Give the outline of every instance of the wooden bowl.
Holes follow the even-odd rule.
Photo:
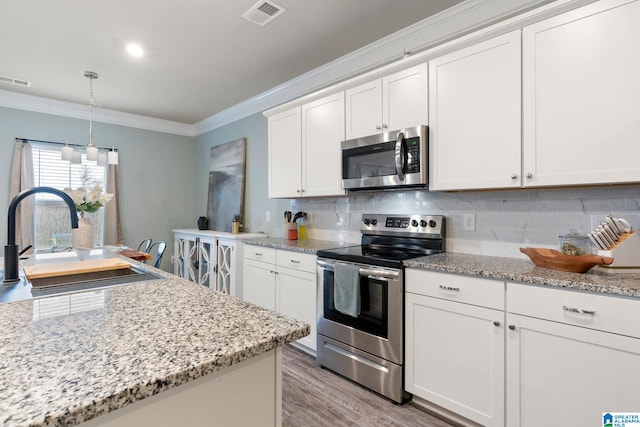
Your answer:
[[[528,256],[536,266],[552,269],[570,272],[585,273],[594,266],[602,264],[607,265],[613,263],[613,258],[590,254],[584,255],[565,255],[558,251],[553,249],[543,248],[520,248],[520,251]]]

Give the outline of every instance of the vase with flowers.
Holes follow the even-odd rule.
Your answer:
[[[73,230],[73,248],[92,248],[94,245],[94,228],[86,214],[96,212],[107,203],[110,201],[113,195],[104,192],[100,181],[91,178],[88,168],[85,165],[82,169],[82,177],[81,175],[82,186],[75,189],[65,187],[64,191],[71,197],[75,204],[79,217],[78,228]]]

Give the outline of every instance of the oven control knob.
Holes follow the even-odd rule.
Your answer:
[[[371,225],[376,226],[377,224],[377,220],[375,219],[371,219]]]
[[[366,218],[363,220],[364,224],[368,226],[370,223],[370,219]]]
[[[429,227],[436,227],[437,224],[435,220],[429,220]]]
[[[421,220],[420,222],[420,226],[422,227],[426,227],[428,225],[426,220]]]
[[[411,226],[416,227],[418,226],[418,221],[414,219],[414,220],[411,221]]]

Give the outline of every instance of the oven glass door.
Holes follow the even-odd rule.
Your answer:
[[[355,317],[341,313],[334,307],[334,272],[326,269],[323,271],[324,277],[324,285],[323,290],[324,294],[323,313],[324,318],[328,319],[340,324],[384,338],[388,338],[388,308],[389,306],[388,299],[389,283],[383,280],[364,276],[360,276],[360,313],[358,317]]]

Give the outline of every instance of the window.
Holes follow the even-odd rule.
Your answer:
[[[95,161],[87,161],[84,152],[80,164],[74,164],[61,158],[60,146],[55,144],[32,143],[34,178],[34,186],[47,186],[62,190],[66,188],[77,188],[82,186],[82,178],[85,171],[92,181],[99,181],[104,187],[106,180],[106,167],[98,165]],[[69,211],[66,203],[56,196],[48,193],[36,193],[35,198],[35,250],[61,250],[72,246],[72,234],[70,228]],[[95,230],[95,245],[102,245],[103,239],[104,209],[99,209],[96,213],[87,214]]]

